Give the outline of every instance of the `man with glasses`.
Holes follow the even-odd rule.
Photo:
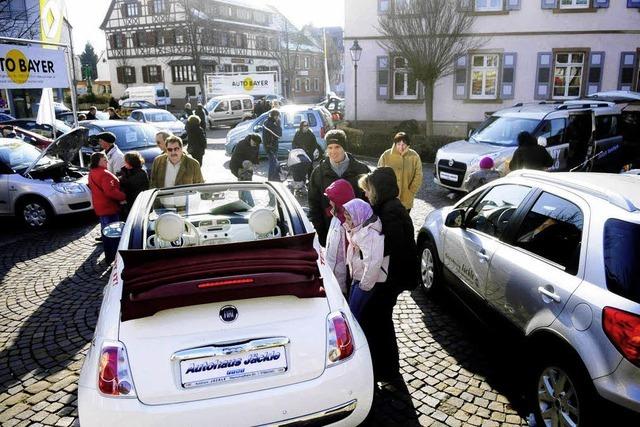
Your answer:
[[[181,185],[203,183],[204,181],[201,172],[199,163],[194,159],[184,154],[182,140],[176,136],[170,136],[165,140],[166,146],[166,153],[157,157],[154,161],[151,172],[150,188],[163,188]]]

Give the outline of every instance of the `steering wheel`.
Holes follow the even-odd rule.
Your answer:
[[[510,207],[506,209],[498,216],[496,223],[496,234],[502,232],[506,226],[514,212],[516,211],[516,207]]]
[[[185,219],[185,226],[186,232],[182,234],[181,238],[182,242],[181,246],[187,244],[187,246],[196,246],[200,245],[200,236],[198,231],[192,223]]]

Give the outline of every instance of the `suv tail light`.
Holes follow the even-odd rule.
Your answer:
[[[636,366],[640,366],[640,315],[628,312],[611,307],[605,307],[603,311],[603,329],[607,336],[614,345],[622,354],[627,359]]]
[[[330,314],[327,319],[327,362],[329,367],[348,358],[353,354],[354,348],[354,343],[352,334],[347,320],[345,316],[342,312],[338,311]]]
[[[98,372],[98,388],[101,393],[110,396],[135,397],[136,393],[131,374],[127,355],[123,344],[119,342],[105,342],[102,347],[100,354]]]

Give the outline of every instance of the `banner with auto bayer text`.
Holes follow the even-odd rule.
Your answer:
[[[0,89],[26,89],[49,88],[67,88],[69,85],[64,52],[60,50],[46,49],[34,47],[0,44]]]
[[[244,73],[240,74],[209,74],[205,75],[207,97],[218,95],[234,95],[238,94],[259,95],[268,95],[276,93],[275,78],[275,73]]]

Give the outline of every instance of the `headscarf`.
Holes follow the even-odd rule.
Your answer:
[[[366,202],[360,199],[353,199],[343,205],[344,210],[349,213],[353,226],[353,230],[360,228],[367,220],[373,216],[373,211],[370,205]]]
[[[335,212],[329,212],[338,218],[342,224],[345,222],[343,206],[346,203],[355,198],[354,190],[351,184],[344,179],[338,179],[328,186],[324,193],[326,197],[336,205]]]

